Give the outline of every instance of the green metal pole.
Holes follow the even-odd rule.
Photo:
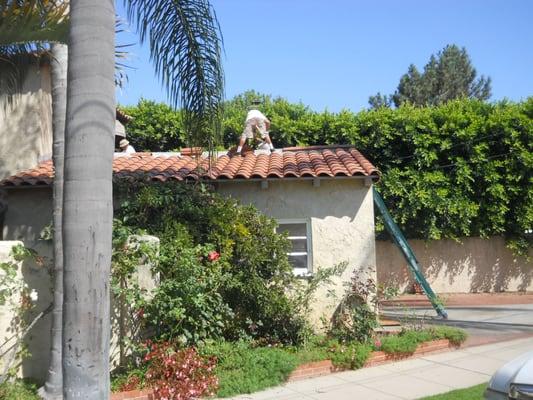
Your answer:
[[[387,208],[379,192],[373,186],[373,192],[374,202],[383,218],[386,229],[391,235],[395,244],[399,247],[407,262],[410,270],[416,280],[421,286],[436,312],[441,316],[446,319],[448,318],[447,312],[439,301],[436,295],[422,273],[415,255],[399,227],[394,221]]]

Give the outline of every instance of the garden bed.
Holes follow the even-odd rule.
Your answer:
[[[430,353],[440,352],[458,348],[461,344],[445,339],[440,339],[418,344],[413,353],[389,353],[382,351],[375,351],[371,352],[364,362],[362,367],[369,367],[421,356]],[[291,372],[284,381],[281,381],[277,384],[282,384],[285,382],[290,382],[322,376],[337,372],[354,369],[337,365],[330,359],[321,360],[302,363]],[[113,393],[110,400],[152,400],[152,390],[136,390],[125,392]],[[251,392],[261,390],[274,385],[267,385],[264,388],[256,387],[255,390],[242,390],[242,392]],[[230,394],[226,391],[222,396],[222,398]],[[249,386],[248,389],[253,389]]]

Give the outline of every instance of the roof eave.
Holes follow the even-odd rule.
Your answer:
[[[370,178],[374,183],[379,181],[381,177],[379,174],[364,175],[358,174],[357,175],[347,176],[320,176],[312,177],[314,176],[296,177],[288,177],[246,178],[216,179],[203,178],[202,180],[207,183],[215,183],[250,182],[273,181],[290,181],[327,180],[349,180],[351,179],[362,180]],[[0,190],[5,190],[39,188],[51,188],[53,184],[38,183],[40,184],[9,185],[0,186]],[[170,181],[175,182],[175,180],[167,180],[163,183]],[[119,178],[120,181],[123,178]]]

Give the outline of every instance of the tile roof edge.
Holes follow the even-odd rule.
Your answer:
[[[207,176],[202,177],[201,180],[205,182],[214,183],[248,182],[273,181],[292,181],[317,180],[339,180],[362,179],[370,178],[375,182],[379,182],[381,179],[381,175],[378,170],[377,172],[370,175],[357,174],[353,175],[335,175],[306,176],[275,176],[271,175],[264,178],[259,177],[241,178],[228,178],[221,175],[224,179],[211,178]],[[10,182],[3,183],[4,179],[0,183],[0,190],[15,189],[42,188],[52,187],[52,182],[48,183],[41,181],[34,183],[30,183],[14,184]],[[128,179],[118,177],[118,179]],[[117,178],[113,177],[114,182]]]

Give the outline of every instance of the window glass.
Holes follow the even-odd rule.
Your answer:
[[[307,255],[289,255],[288,258],[289,258],[289,262],[292,264],[293,268],[302,269],[307,269]]]
[[[283,223],[281,222],[278,228],[278,232],[287,232],[289,236],[301,236],[306,237],[307,235],[307,228],[306,223]]]
[[[292,244],[292,252],[307,252],[307,237],[303,237],[302,239],[290,239]]]
[[[289,261],[293,267],[296,275],[304,275],[309,273],[310,265],[310,238],[308,232],[308,224],[306,221],[298,222],[290,222],[278,221],[279,225],[276,229],[278,233],[282,233],[286,232],[291,243],[291,248],[287,254]]]

